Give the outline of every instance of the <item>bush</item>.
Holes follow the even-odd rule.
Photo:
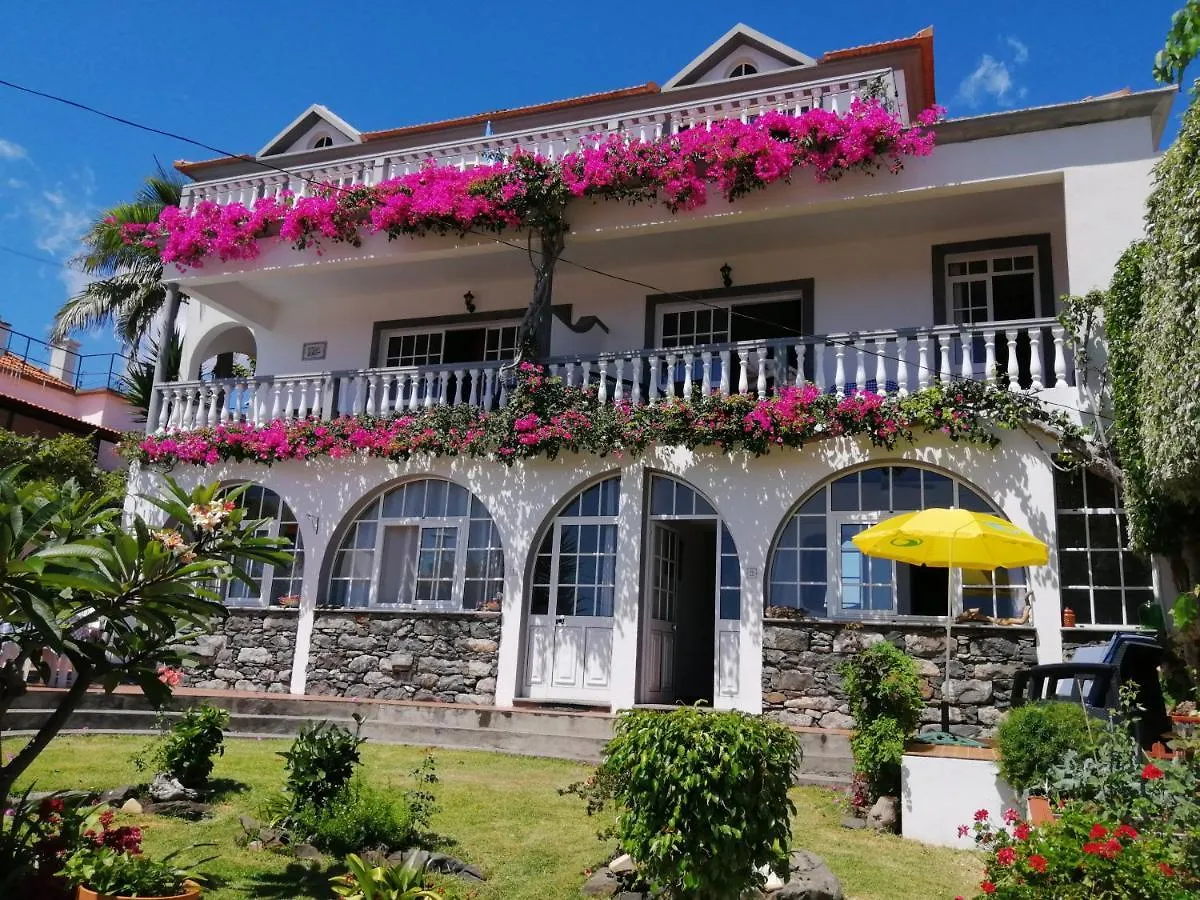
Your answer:
[[[1089,718],[1082,708],[1071,703],[1051,701],[1026,705],[1010,710],[997,728],[996,743],[999,756],[998,766],[1001,776],[1017,791],[1026,792],[1045,789],[1052,770],[1061,762],[1069,750],[1090,748],[1092,740]]]
[[[46,438],[22,435],[0,428],[0,469],[16,464],[24,466],[19,476],[21,482],[50,483],[60,485],[73,480],[84,491],[94,493],[125,492],[126,472],[107,472],[97,467],[95,446],[89,438],[66,434]]]
[[[160,743],[153,750],[151,758],[156,769],[173,777],[186,787],[198,790],[205,789],[214,766],[214,757],[223,755],[224,747],[223,741],[224,731],[229,725],[229,712],[205,704],[188,710],[171,726]]]
[[[340,857],[369,850],[388,852],[417,845],[428,832],[430,807],[420,802],[412,802],[410,791],[394,795],[355,779],[342,794],[323,806],[305,806],[292,817],[291,829],[321,851]]]
[[[601,836],[616,837],[622,850],[638,861],[640,874],[656,889],[678,898],[737,897],[746,889],[765,883],[757,868],[766,865],[786,877],[792,807],[788,794],[800,755],[797,741],[791,730],[763,718],[735,712],[717,712],[685,707],[667,713],[643,710],[625,711],[618,718],[614,737],[605,748],[603,761],[593,777],[566,790],[587,799],[589,815],[613,802],[616,820]]]
[[[356,714],[354,718],[356,727],[353,732],[342,726],[326,722],[304,724],[290,749],[279,754],[284,758],[287,775],[285,790],[290,797],[290,804],[296,811],[307,805],[323,807],[345,792],[357,766],[361,762],[360,747],[365,740],[359,736],[363,719]]]
[[[883,796],[897,796],[900,790],[900,768],[906,741],[918,727],[924,702],[921,691],[921,680],[914,661],[891,643],[884,641],[873,645],[839,667],[851,711],[856,723],[856,731],[851,740],[856,775],[866,786],[864,804]]]

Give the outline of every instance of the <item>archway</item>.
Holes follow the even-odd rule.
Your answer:
[[[235,322],[228,322],[217,326],[202,336],[195,345],[189,358],[185,380],[197,380],[202,378],[221,379],[253,375],[257,353],[255,336],[249,327]]]

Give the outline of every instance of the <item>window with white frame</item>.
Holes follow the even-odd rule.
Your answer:
[[[226,605],[256,607],[297,605],[301,591],[304,566],[304,550],[297,520],[292,510],[275,492],[258,485],[251,485],[236,499],[244,510],[247,520],[266,520],[256,535],[281,538],[289,542],[282,548],[291,553],[290,563],[284,566],[269,565],[259,561],[248,561],[243,568],[253,584],[236,579],[224,582],[221,591]]]
[[[945,258],[947,291],[953,323],[963,325],[1035,318],[1039,307],[1039,285],[1038,256],[1036,247],[1021,247],[993,251],[949,255]]]
[[[620,497],[620,477],[613,476],[584,489],[555,517],[542,540],[535,561],[529,615],[546,615],[592,617],[612,617],[614,608],[617,534],[617,519]]]
[[[897,513],[935,507],[956,507],[994,514],[999,514],[986,499],[958,480],[934,471],[911,466],[879,466],[843,475],[814,491],[789,516],[772,549],[768,569],[767,605],[801,609],[816,617],[845,618],[878,618],[898,616],[947,616],[947,570],[867,557],[853,544],[853,535]],[[964,609],[976,609],[989,616],[1010,617],[1020,616],[1027,592],[1025,569],[998,569],[994,572],[963,570],[960,601]]]
[[[518,323],[497,323],[484,326],[452,326],[434,329],[389,329],[381,332],[377,356],[379,365],[385,367],[409,367],[446,365],[492,361],[508,361],[516,357]]]
[[[481,609],[490,601],[502,600],[504,563],[498,530],[484,504],[462,486],[440,479],[423,479],[402,484],[374,498],[349,526],[333,559],[326,600],[327,606],[359,608],[377,606],[436,610]]]
[[[686,347],[784,337],[794,337],[804,333],[805,313],[805,296],[803,291],[790,291],[765,295],[707,300],[702,302],[679,301],[659,304],[656,309],[656,346],[663,348]]]
[[[743,62],[736,65],[731,71],[728,78],[737,78],[752,75],[757,73],[757,67],[750,63]]]
[[[323,149],[333,146],[334,142],[332,136],[325,134],[321,134],[314,139],[312,143],[312,149]]]
[[[1058,543],[1062,606],[1074,610],[1078,625],[1138,627],[1143,607],[1154,600],[1151,570],[1146,561],[1129,549],[1128,523],[1119,487],[1101,475],[1085,470],[1055,472]]]

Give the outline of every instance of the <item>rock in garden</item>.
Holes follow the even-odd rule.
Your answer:
[[[103,792],[99,798],[99,802],[115,806],[119,806],[136,795],[136,787],[129,785],[124,785]]]
[[[451,874],[470,881],[484,881],[484,876],[478,869],[456,858],[440,853],[429,853],[428,865],[429,871],[445,874]]]
[[[872,829],[883,832],[894,833],[898,831],[899,817],[898,798],[884,796],[879,798],[868,813],[866,819],[867,823]]]
[[[422,869],[428,866],[431,856],[428,851],[416,848],[412,848],[404,850],[396,851],[388,856],[388,862],[392,865],[409,865],[415,869]]]
[[[245,834],[253,836],[256,836],[261,828],[261,824],[251,816],[244,814],[239,816],[239,823]]]
[[[607,898],[615,896],[620,888],[620,882],[612,871],[607,867],[601,867],[587,879],[581,890],[582,894],[589,897],[602,897]]]
[[[140,802],[134,798],[130,798],[124,802],[120,808],[121,812],[132,815],[141,815],[143,812],[143,808]]]
[[[293,851],[294,855],[297,859],[307,860],[319,865],[323,865],[325,857],[319,850],[312,845],[304,843],[296,845]]]
[[[866,827],[866,823],[865,819],[854,816],[846,816],[841,821],[841,827],[852,830],[860,830]]]
[[[787,883],[778,891],[771,896],[777,900],[844,900],[844,894],[839,881],[819,856],[807,850],[796,850],[791,853],[789,860],[790,875]]]
[[[254,852],[258,852],[264,850],[264,846],[261,840],[252,840],[247,845],[247,850]]]
[[[185,787],[176,779],[164,773],[158,773],[149,787],[149,794],[151,799],[156,802],[163,802],[179,800],[186,800],[193,801],[198,799],[198,793]]]
[[[149,814],[179,818],[192,821],[197,821],[210,815],[210,808],[205,804],[189,800],[171,800],[173,801],[153,802],[144,805],[143,811]]]
[[[383,866],[388,863],[386,854],[379,850],[374,849],[364,851],[359,854],[361,859],[367,864],[373,867]]]
[[[611,861],[607,868],[615,874],[620,875],[634,872],[637,866],[629,854],[622,854]]]

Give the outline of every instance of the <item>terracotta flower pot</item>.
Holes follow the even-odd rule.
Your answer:
[[[185,883],[185,893],[166,895],[159,897],[142,897],[137,900],[195,900],[200,897],[202,891],[200,886],[194,882],[189,881]],[[81,885],[77,889],[76,900],[131,900],[123,895],[114,895],[100,894]]]
[[[1032,796],[1028,798],[1029,823],[1035,826],[1045,825],[1057,820],[1058,816],[1055,812],[1048,798],[1041,796]]]

